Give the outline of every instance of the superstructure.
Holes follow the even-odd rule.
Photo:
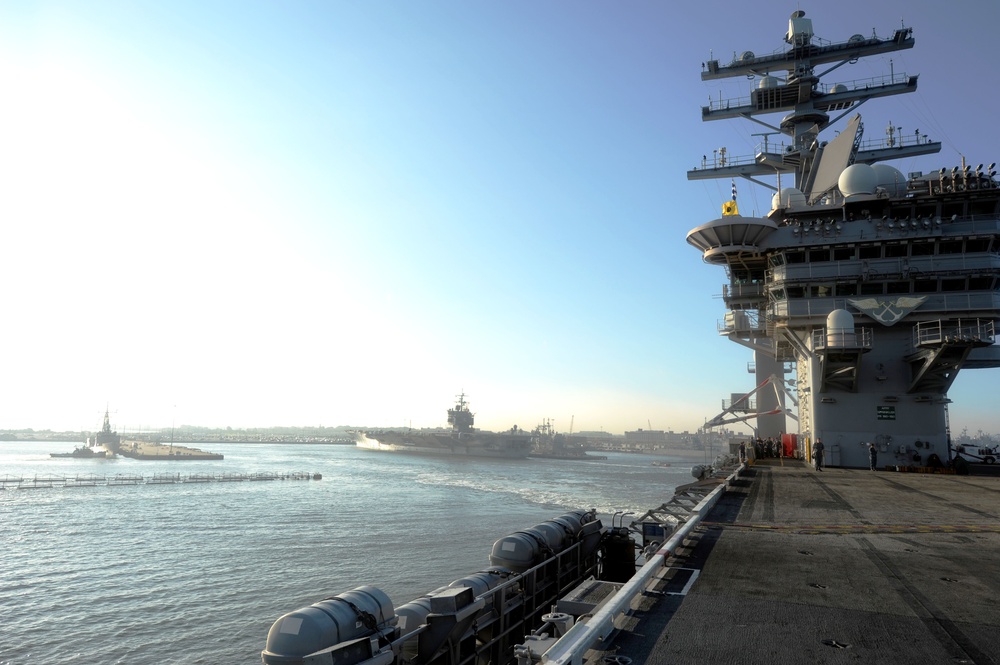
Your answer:
[[[714,100],[702,109],[703,120],[747,119],[788,140],[778,146],[768,141],[750,157],[733,157],[719,149],[688,173],[688,179],[732,179],[734,200],[723,205],[723,216],[689,231],[687,238],[708,263],[724,267],[729,279],[722,292],[727,312],[720,334],[753,351],[757,386],[774,383],[789,390],[760,390],[754,407],[758,437],[784,433],[795,400],[802,453],[808,456],[812,442],[822,437],[830,466],[866,467],[868,443],[875,443],[885,463],[918,464],[945,462],[951,457],[947,406],[949,390],[960,370],[1000,367],[1000,354],[992,342],[1000,313],[1000,197],[993,164],[960,163],[928,172],[904,173],[882,162],[938,153],[942,145],[917,131],[910,133],[890,125],[883,140],[867,141],[857,107],[872,99],[916,91],[917,76],[893,71],[882,77],[825,85],[820,78],[866,57],[913,48],[912,29],[902,27],[886,38],[856,34],[836,43],[819,40],[803,10],[792,13],[783,49],[762,57],[746,50],[727,65],[713,59],[703,65],[702,80],[749,77],[754,85],[748,97]],[[772,209],[764,216],[741,216],[736,203],[736,179],[773,190]],[[840,134],[826,142],[820,135],[837,124]],[[794,381],[784,378],[794,368]]]

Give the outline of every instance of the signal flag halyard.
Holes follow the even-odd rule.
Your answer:
[[[723,216],[737,215],[739,214],[736,201],[737,195],[737,191],[735,183],[735,179],[732,182],[732,201],[724,203],[722,207],[722,212]]]

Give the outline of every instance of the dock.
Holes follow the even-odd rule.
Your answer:
[[[636,600],[615,637],[601,650],[588,651],[587,662],[680,663],[832,663],[855,662],[904,663],[999,663],[1000,612],[996,598],[1000,585],[1000,477],[923,474],[831,468],[818,472],[801,460],[761,460],[730,481],[720,499]]]

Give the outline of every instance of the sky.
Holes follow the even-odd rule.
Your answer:
[[[995,123],[987,122],[999,94],[987,70],[1000,6],[992,0],[939,3],[887,2],[753,3],[712,0],[682,5],[655,0],[591,1],[164,1],[0,2],[0,312],[0,429],[96,430],[107,407],[119,431],[186,425],[242,428],[286,425],[443,426],[454,397],[464,391],[483,429],[531,428],[550,418],[558,431],[695,430],[720,411],[723,398],[754,388],[749,351],[718,336],[725,271],[706,264],[685,239],[687,231],[718,216],[731,183],[685,179],[704,154],[725,145],[732,156],[753,154],[761,127],[741,121],[701,122],[701,108],[711,95],[746,96],[752,81],[701,82],[701,63],[750,49],[759,55],[782,49],[791,11],[804,9],[818,37],[831,41],[913,27],[916,48],[842,67],[824,82],[904,72],[920,75],[918,92],[863,104],[867,137],[878,137],[889,122],[944,142],[941,154],[894,165],[904,172],[1000,160]],[[996,370],[962,371],[950,393],[952,430],[1000,432],[995,406]],[[766,214],[771,193],[740,182],[739,203],[743,214]]]

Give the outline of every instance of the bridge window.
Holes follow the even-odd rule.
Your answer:
[[[935,246],[933,242],[915,242],[910,247],[910,252],[911,256],[922,256],[933,255]]]
[[[789,251],[785,256],[786,260],[788,264],[798,264],[805,263],[806,256],[804,251],[798,250],[800,251]]]
[[[938,250],[938,255],[949,254],[958,254],[963,252],[963,244],[961,240],[956,241],[943,241],[939,243]]]
[[[840,247],[838,248],[834,248],[834,260],[838,261],[853,260],[856,256],[856,247]]]
[[[991,238],[974,238],[966,240],[965,251],[967,253],[984,253],[989,251]]]
[[[950,203],[942,205],[941,216],[943,220],[949,220],[952,216],[956,215],[960,218],[964,216],[965,213],[963,204],[959,202],[960,203]]]
[[[884,291],[884,284],[877,282],[862,282],[860,286],[860,295],[883,295]]]
[[[877,259],[881,258],[881,246],[876,245],[872,246],[863,246],[859,248],[859,257],[862,259]]]
[[[995,214],[997,206],[995,200],[985,200],[981,201],[973,200],[970,204],[970,214],[975,215],[989,215],[991,216]]]
[[[886,288],[886,294],[906,294],[910,292],[910,281],[897,281],[887,283]]]
[[[907,257],[907,245],[903,244],[891,244],[885,246],[885,257],[890,258]]]
[[[836,296],[856,296],[858,291],[856,283],[842,283],[836,285]]]
[[[917,279],[914,284],[914,293],[922,293],[937,292],[938,288],[938,284],[936,279]]]
[[[941,280],[941,290],[945,292],[954,292],[966,290],[966,278],[948,278]]]
[[[810,287],[810,297],[830,297],[833,292],[833,287],[829,285],[814,285]]]
[[[983,291],[984,290],[993,290],[995,279],[989,276],[976,276],[969,278],[969,290]]]
[[[826,262],[830,260],[830,252],[828,248],[821,249],[815,249],[809,251],[809,260],[811,263],[816,262]]]

